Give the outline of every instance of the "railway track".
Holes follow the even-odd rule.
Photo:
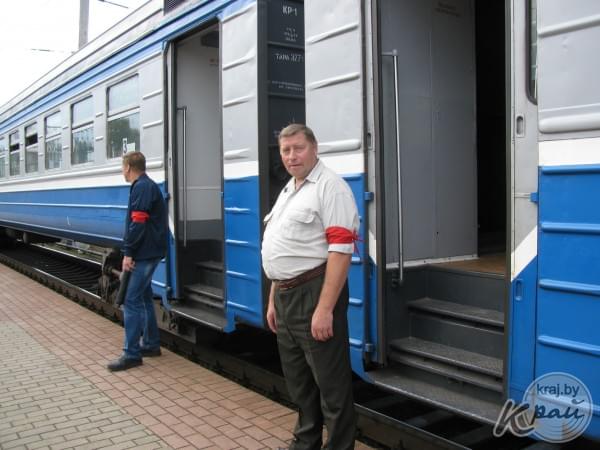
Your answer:
[[[507,435],[498,439],[493,437],[491,427],[398,395],[391,394],[357,379],[355,385],[356,407],[359,415],[358,430],[360,439],[377,448],[410,450],[461,449],[503,449],[510,450],[585,449],[598,448],[597,444],[581,439],[562,445],[553,445]],[[230,378],[275,400],[291,406],[278,363],[275,341],[270,333],[244,328],[230,335],[207,334],[206,342],[195,345],[161,329],[161,338],[163,345],[212,370]],[[97,293],[98,289],[97,280],[101,272],[101,265],[74,252],[27,245],[19,243],[9,248],[0,249],[0,262],[9,266],[81,304],[114,320],[122,320],[121,311],[103,300]],[[256,348],[262,349],[260,353],[256,353]]]

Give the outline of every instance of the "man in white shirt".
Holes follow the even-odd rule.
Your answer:
[[[266,217],[262,249],[263,267],[268,278],[272,281],[267,312],[267,321],[271,330],[276,333],[284,375],[292,400],[299,406],[299,415],[290,450],[321,449],[323,423],[327,426],[328,438],[323,448],[334,450],[354,449],[355,415],[352,392],[352,376],[349,355],[347,312],[349,297],[347,276],[359,227],[359,219],[354,197],[347,183],[317,159],[318,144],[312,130],[304,125],[292,124],[282,130],[279,137],[280,154],[285,167],[292,177],[280,194],[272,210]]]

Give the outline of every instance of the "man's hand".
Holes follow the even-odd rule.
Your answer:
[[[268,306],[266,316],[267,322],[269,327],[273,333],[277,333],[277,329],[276,316],[274,301],[274,292],[275,288],[274,283],[272,283],[270,292],[269,297]]]
[[[333,313],[325,309],[317,307],[314,312],[312,317],[311,326],[311,333],[314,339],[318,341],[326,341],[333,337]]]
[[[133,261],[132,257],[128,256],[124,256],[123,260],[122,261],[122,270],[125,271],[130,271],[134,270],[135,266],[135,262]]]
[[[269,303],[266,316],[268,325],[272,332],[277,333],[277,327],[275,309],[273,304],[269,302]]]

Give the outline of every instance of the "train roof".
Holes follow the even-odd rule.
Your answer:
[[[67,58],[2,106],[0,106],[0,124],[12,116],[74,78],[127,47],[155,29],[161,24],[166,14],[163,13],[163,0],[149,0],[113,26]],[[179,15],[185,8],[179,8],[167,15]],[[198,1],[190,1],[191,5]]]

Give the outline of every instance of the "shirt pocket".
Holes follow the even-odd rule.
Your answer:
[[[285,237],[292,240],[301,241],[308,241],[315,238],[315,234],[318,230],[317,229],[316,216],[314,212],[310,210],[290,210],[285,215],[285,220],[282,226],[282,232]]]

